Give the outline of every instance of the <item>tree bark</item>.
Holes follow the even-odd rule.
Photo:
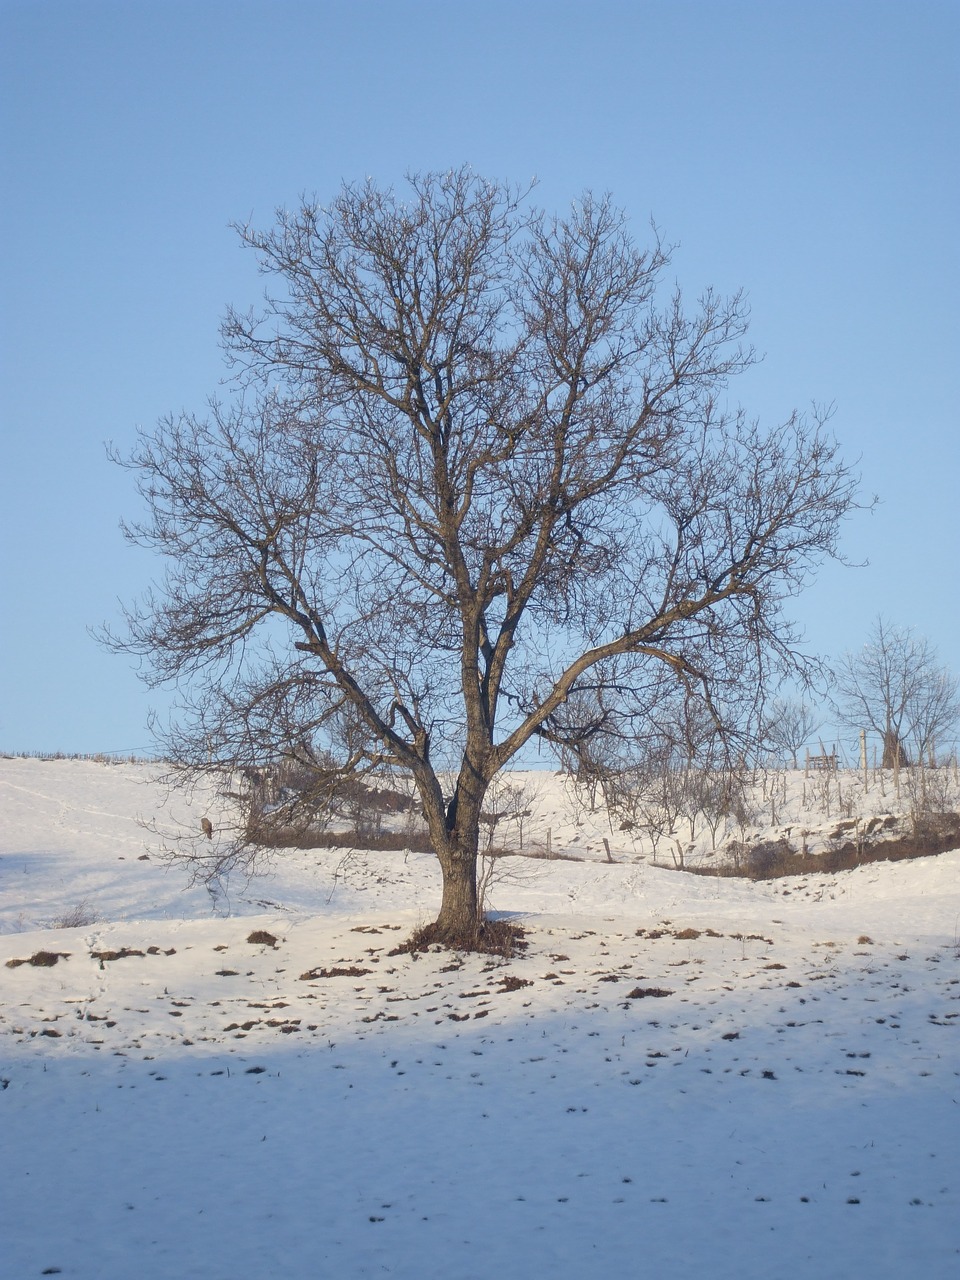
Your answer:
[[[908,754],[897,732],[892,729],[888,729],[884,736],[883,747],[882,769],[892,769],[905,766],[909,763]]]
[[[442,902],[435,926],[438,933],[453,940],[474,937],[482,924],[479,914],[476,874],[477,851],[475,846],[473,850],[456,847],[453,851],[447,851],[439,858],[443,877]]]
[[[480,836],[480,816],[486,788],[480,773],[465,762],[452,797],[444,809],[438,804],[439,788],[430,788],[424,797],[424,808],[435,852],[442,870],[442,900],[439,914],[433,926],[438,939],[453,945],[475,939],[483,924],[480,914],[477,886],[477,866]]]

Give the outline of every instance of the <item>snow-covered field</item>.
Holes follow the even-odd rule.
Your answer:
[[[519,960],[389,951],[437,909],[440,877],[429,855],[289,852],[269,875],[211,896],[161,864],[137,816],[197,827],[205,802],[167,796],[150,766],[0,759],[0,958],[6,963],[59,952],[56,965],[0,965],[0,1272],[13,1280],[53,1273],[84,1280],[242,1280],[374,1277],[461,1280],[643,1276],[947,1280],[960,1270],[960,853],[780,882],[701,879],[633,859],[614,841],[615,862],[517,861],[515,874],[492,887],[492,906],[525,924],[529,948]],[[603,827],[566,814],[555,780],[543,774],[540,801],[555,849],[586,849],[596,860]],[[91,923],[55,929],[69,915]]]

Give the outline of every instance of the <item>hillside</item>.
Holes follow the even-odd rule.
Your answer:
[[[66,761],[0,760],[0,1119],[7,1155],[0,1174],[5,1266],[11,1276],[127,1277],[434,1277],[438,1280],[667,1273],[676,1277],[950,1277],[960,1261],[960,1034],[960,852],[779,881],[701,878],[658,865],[597,813],[572,812],[554,775],[526,777],[542,789],[527,838],[584,861],[508,858],[491,904],[525,926],[527,950],[510,962],[475,956],[390,954],[398,941],[436,910],[440,881],[431,855],[315,849],[280,854],[263,877],[208,892],[162,864],[139,819],[196,829],[210,799],[167,794],[154,766]]]

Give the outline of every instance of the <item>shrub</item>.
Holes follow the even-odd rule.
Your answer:
[[[59,929],[80,928],[89,926],[97,922],[99,915],[86,899],[82,899],[72,907],[55,918],[52,923],[52,927]]]
[[[756,879],[773,878],[784,873],[796,851],[784,837],[774,841],[764,841],[752,847],[749,851],[747,862],[750,877]]]

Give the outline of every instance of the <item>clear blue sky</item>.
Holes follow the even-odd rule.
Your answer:
[[[869,568],[829,571],[796,608],[813,650],[835,655],[862,643],[877,613],[927,635],[953,670],[960,670],[960,591],[958,587],[958,320],[960,4],[955,0],[631,0],[481,0],[268,0],[0,1],[3,179],[0,640],[0,749],[86,751],[148,749],[147,709],[166,702],[140,685],[127,661],[100,651],[87,633],[146,585],[159,566],[121,541],[117,520],[138,513],[130,478],[105,461],[104,441],[128,445],[136,426],[182,408],[201,408],[223,374],[217,334],[225,304],[254,304],[263,286],[227,223],[248,218],[262,226],[303,191],[329,197],[344,179],[400,180],[405,172],[469,164],[489,177],[540,180],[538,201],[559,208],[586,188],[612,192],[643,234],[651,215],[679,248],[671,268],[686,290],[746,288],[752,304],[754,342],[767,358],[738,388],[747,409],[772,422],[815,400],[836,402],[835,431],[882,505],[847,525],[846,552]]]

